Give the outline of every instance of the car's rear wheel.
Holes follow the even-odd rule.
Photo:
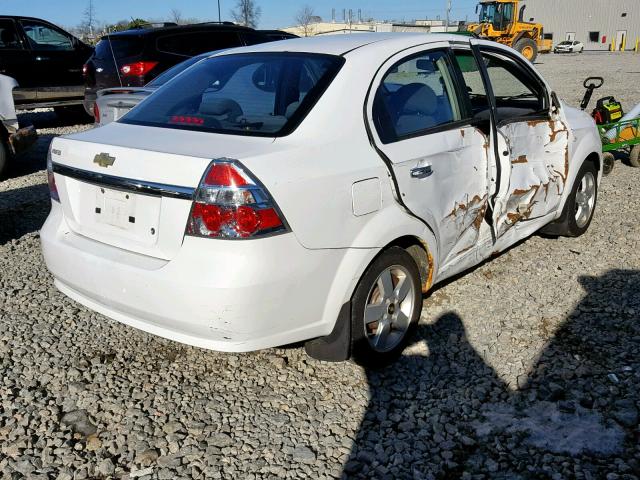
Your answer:
[[[587,160],[583,164],[579,171],[572,189],[566,202],[565,207],[561,216],[558,220],[544,227],[541,232],[546,234],[571,237],[578,237],[585,233],[589,227],[596,207],[598,190],[597,181],[597,170],[594,163]]]
[[[401,354],[413,332],[419,319],[422,306],[422,300],[419,270],[412,256],[400,247],[392,247],[385,251],[367,268],[358,285],[352,299],[351,324],[352,357],[356,363],[366,366],[381,367],[393,361]]]

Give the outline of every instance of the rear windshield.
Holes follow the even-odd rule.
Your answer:
[[[106,37],[99,41],[95,49],[95,57],[100,60],[111,59],[114,55],[117,59],[140,55],[141,54],[144,46],[144,40],[141,36],[121,36],[117,38],[112,38]]]
[[[205,56],[196,56],[182,62],[172,67],[164,72],[147,84],[148,87],[153,87],[157,88],[163,85],[176,76],[199,61],[207,57]]]
[[[294,130],[325,90],[338,72],[344,61],[341,57],[314,54],[270,52],[219,56],[204,60],[175,78],[121,119],[121,123],[257,136],[283,136]]]

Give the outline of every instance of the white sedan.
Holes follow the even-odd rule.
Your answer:
[[[582,53],[584,50],[584,44],[578,41],[562,41],[554,47],[554,53]]]
[[[471,267],[541,229],[552,235],[577,236],[587,231],[594,211],[601,174],[601,143],[592,118],[562,103],[526,58],[496,43],[453,35],[393,34],[361,34],[298,39],[231,50],[211,56],[171,81],[115,123],[53,140],[49,154],[49,179],[53,207],[41,233],[44,256],[58,288],[75,301],[123,323],[179,342],[222,351],[248,351],[305,341],[308,354],[323,360],[353,359],[364,364],[383,364],[397,358],[421,315],[422,296],[436,284]]]

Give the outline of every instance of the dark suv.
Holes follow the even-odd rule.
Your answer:
[[[82,73],[83,65],[93,52],[92,48],[62,29],[46,21],[32,17],[10,16],[2,15],[0,19],[0,73],[15,79],[19,85],[13,91],[16,108],[55,107],[58,112],[72,111],[74,107],[82,106],[84,94],[84,81]]]
[[[92,113],[97,91],[105,88],[116,87],[141,87],[169,68],[191,57],[206,52],[273,41],[274,38],[255,30],[230,23],[204,23],[181,26],[135,29],[111,34],[103,37],[97,45],[95,51],[84,68],[86,81],[85,106],[87,112]]]

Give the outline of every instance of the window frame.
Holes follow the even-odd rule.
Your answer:
[[[75,38],[67,32],[57,26],[43,20],[26,18],[21,18],[19,21],[20,28],[26,40],[29,50],[33,52],[72,52],[76,51],[76,42]],[[35,24],[39,24],[48,28],[67,38],[71,45],[71,49],[44,49],[38,48],[33,44],[39,45],[36,41],[30,38],[24,25],[24,22],[30,22]]]
[[[551,93],[546,84],[538,73],[529,65],[519,58],[509,52],[497,47],[482,44],[477,46],[481,55],[488,54],[500,57],[504,57],[515,65],[516,69],[520,70],[525,75],[530,77],[540,88],[543,94],[543,99],[544,105],[543,109],[526,115],[522,115],[498,121],[496,126],[499,128],[508,124],[534,120],[551,120],[551,105],[552,107]],[[485,78],[485,88],[490,99],[490,104],[495,116],[497,110],[496,99],[492,83],[487,70],[486,66],[484,62],[479,66]]]
[[[380,81],[376,84],[371,86],[369,93],[371,109],[367,116],[377,136],[378,141],[383,145],[388,145],[424,136],[470,126],[474,123],[468,97],[463,91],[458,72],[454,62],[451,45],[446,46],[441,46],[423,49],[405,56],[391,64],[380,77]],[[379,127],[375,119],[375,99],[379,89],[382,85],[384,80],[393,68],[412,59],[434,52],[442,52],[450,74],[454,90],[455,97],[460,111],[460,119],[424,129],[404,135],[399,136],[394,133],[393,138],[386,141],[379,131]],[[421,45],[415,47],[425,47]],[[379,74],[380,73],[376,73],[376,78]],[[403,52],[398,52],[398,55]]]
[[[255,55],[270,56],[324,58],[334,62],[334,70],[322,77],[305,97],[299,107],[280,130],[273,132],[269,132],[234,130],[216,130],[206,127],[195,127],[185,128],[184,126],[167,123],[159,124],[155,122],[126,119],[128,114],[117,120],[118,123],[169,129],[191,131],[198,131],[218,135],[226,135],[250,137],[273,138],[287,137],[297,130],[306,118],[314,109],[340,73],[346,62],[345,56],[321,53],[268,51],[264,52],[252,52],[234,53],[228,56],[251,56]],[[172,79],[157,90],[159,91],[167,87],[174,79]],[[215,55],[201,61],[222,57],[227,55]]]

